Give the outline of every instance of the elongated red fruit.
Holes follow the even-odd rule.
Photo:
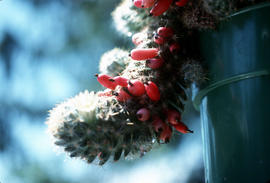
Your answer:
[[[125,78],[120,76],[117,76],[112,79],[115,81],[115,84],[123,87],[127,87],[128,85],[128,79]]]
[[[149,81],[146,85],[145,83],[145,87],[146,93],[148,96],[152,101],[156,101],[160,100],[160,93],[158,88],[156,84],[151,81]]]
[[[166,112],[167,114],[167,120],[170,124],[175,125],[177,125],[181,120],[181,116],[179,112],[175,110],[170,109]]]
[[[166,40],[164,40],[166,39],[160,36],[156,35],[154,37],[154,42],[158,44],[159,45],[160,45],[164,44]]]
[[[142,43],[143,43],[145,35],[142,33],[137,33],[132,36],[132,42],[135,44],[133,45],[137,45],[136,46],[141,44]]]
[[[180,49],[180,45],[177,43],[173,43],[172,45],[171,43],[169,50],[170,48],[170,52],[174,54],[178,52]]]
[[[145,108],[142,108],[138,110],[136,114],[136,115],[138,119],[138,120],[143,121],[143,122],[148,120],[150,117],[150,113],[149,109]]]
[[[159,27],[157,30],[157,34],[162,37],[167,38],[172,37],[174,34],[174,32],[172,28],[168,27]]]
[[[193,131],[189,130],[187,126],[182,122],[177,123],[179,124],[173,125],[173,126],[177,131],[185,134],[188,133],[193,133]]]
[[[157,69],[161,67],[163,65],[164,61],[162,58],[152,58],[154,59],[150,59],[146,61],[147,66],[153,69]]]
[[[166,143],[168,143],[169,142],[172,135],[172,131],[171,127],[166,124],[165,123],[165,128],[164,129],[160,135],[159,139]]]
[[[131,80],[130,82],[129,80],[128,87],[128,91],[134,96],[142,96],[145,92],[145,87],[143,83],[141,81],[137,80]]]
[[[154,131],[158,133],[158,132],[162,132],[164,129],[166,124],[162,121],[159,117],[155,116],[153,122],[152,120],[152,125],[154,129]]]
[[[157,16],[161,15],[162,14],[169,9],[170,5],[172,4],[173,0],[158,0],[157,2],[151,10],[150,13],[150,15]]]
[[[122,87],[120,90],[116,95],[117,100],[120,102],[125,102],[130,99],[132,98]]]
[[[137,49],[133,49],[131,52],[131,57],[132,59],[140,61],[141,60],[145,60],[153,58],[157,56],[158,56],[159,50],[158,48],[147,48],[143,49],[139,48]]]
[[[108,89],[105,90],[97,93],[97,95],[100,97],[111,97],[112,95],[112,91]]]
[[[175,4],[180,7],[182,7],[186,5],[189,0],[180,0],[175,3]]]
[[[113,78],[105,74],[97,74],[96,76],[99,83],[105,87],[113,90],[115,89],[117,85],[114,81]]]
[[[142,0],[134,0],[133,5],[134,3],[134,6],[138,8],[142,8]]]
[[[144,8],[148,8],[152,7],[155,3],[155,0],[142,0],[142,7]]]

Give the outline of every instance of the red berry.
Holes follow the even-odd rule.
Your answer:
[[[135,44],[133,45],[137,45],[136,46],[141,44],[142,43],[143,43],[144,38],[144,34],[142,33],[137,33],[132,36],[132,42]]]
[[[161,67],[163,65],[164,61],[162,58],[152,58],[154,59],[147,60],[146,65],[147,63],[147,66],[153,69],[157,69]]]
[[[150,117],[150,111],[146,108],[142,108],[138,110],[136,114],[136,115],[138,119],[138,120],[143,121],[147,121]]]
[[[158,133],[158,132],[162,132],[164,129],[166,124],[158,117],[157,116],[153,118],[155,119],[152,121],[152,125],[154,129],[154,131]]]
[[[171,43],[169,50],[170,48],[170,52],[174,54],[178,52],[180,49],[180,45],[177,43],[173,43],[172,45]]]
[[[97,74],[96,76],[99,83],[105,87],[113,90],[115,89],[117,85],[111,77],[105,74]]]
[[[128,91],[134,96],[141,96],[145,93],[145,89],[144,85],[141,81],[137,80],[131,80],[130,82],[129,80],[128,87]]]
[[[117,100],[120,102],[125,102],[130,99],[132,98],[122,87],[120,90],[116,95]]]
[[[151,7],[155,4],[155,0],[142,0],[142,6],[143,8],[147,8]]]
[[[157,34],[160,36],[167,38],[172,37],[174,34],[173,28],[172,30],[170,27],[159,27],[157,31]]]
[[[139,8],[142,8],[142,0],[134,0],[133,4],[135,4],[133,5]]]
[[[173,0],[158,0],[157,2],[151,10],[150,13],[150,15],[157,16],[161,15],[162,14],[169,9],[170,5],[172,4]]]
[[[111,97],[112,95],[112,91],[107,89],[104,91],[99,92],[96,94],[100,97]]]
[[[166,124],[165,123],[165,128],[164,129],[160,135],[159,139],[166,143],[169,142],[170,139],[172,135],[172,131],[171,127]]]
[[[177,6],[182,7],[186,5],[188,1],[189,0],[180,0],[175,3]]]
[[[154,37],[154,42],[158,44],[159,45],[161,45],[165,43],[165,39],[163,37],[156,35]]]
[[[156,84],[151,81],[149,81],[146,85],[145,83],[145,87],[146,93],[148,96],[152,101],[156,101],[160,100],[160,93],[158,88]]]
[[[143,48],[139,48],[137,49],[133,49],[131,52],[131,58],[135,60],[145,60],[153,58],[157,56],[158,56],[159,51],[158,48],[149,48],[141,49]]]
[[[128,85],[128,79],[125,78],[120,76],[117,76],[113,78],[116,84],[122,86],[123,87],[127,87]]]
[[[175,110],[170,110],[170,108],[167,112],[167,120],[170,124],[175,125],[177,125],[181,120],[181,116],[179,112]]]
[[[193,133],[193,131],[189,130],[187,126],[182,122],[178,122],[180,123],[173,125],[173,126],[177,131],[185,134],[186,133]]]

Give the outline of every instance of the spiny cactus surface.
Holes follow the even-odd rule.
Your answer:
[[[114,96],[105,99],[92,92],[85,91],[77,96],[57,106],[51,111],[47,124],[48,124],[50,133],[52,134],[54,143],[59,146],[62,146],[64,150],[68,153],[70,157],[78,157],[90,163],[96,159],[99,165],[103,165],[111,156],[114,161],[119,160],[121,156],[134,155],[141,155],[150,150],[155,140],[155,135],[148,125],[131,120],[126,112],[126,111],[117,101]]]

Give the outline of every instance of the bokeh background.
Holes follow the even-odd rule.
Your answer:
[[[56,152],[46,131],[45,123],[49,110],[56,104],[86,89],[97,91],[101,89],[94,76],[98,71],[98,62],[103,53],[116,47],[123,48],[132,48],[130,39],[116,31],[111,17],[111,13],[121,0],[75,0],[71,1],[63,0],[0,0],[0,183],[7,183],[148,183],[199,183],[204,182],[202,155],[202,144],[200,130],[199,114],[195,112],[190,103],[188,103],[183,119],[195,133],[186,135],[175,134],[171,143],[154,149],[142,158],[125,160],[115,163],[108,163],[104,166],[90,165],[80,160],[68,158],[65,154]]]

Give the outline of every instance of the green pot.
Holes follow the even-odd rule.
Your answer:
[[[201,116],[204,156],[206,183],[219,183],[223,182],[234,183],[265,183],[270,182],[270,108],[270,67],[270,3],[266,3],[243,10],[234,14],[220,24],[217,31],[201,33],[201,46],[202,54],[208,65],[209,79],[209,83],[202,89],[197,94],[194,99],[194,107],[200,110]]]

